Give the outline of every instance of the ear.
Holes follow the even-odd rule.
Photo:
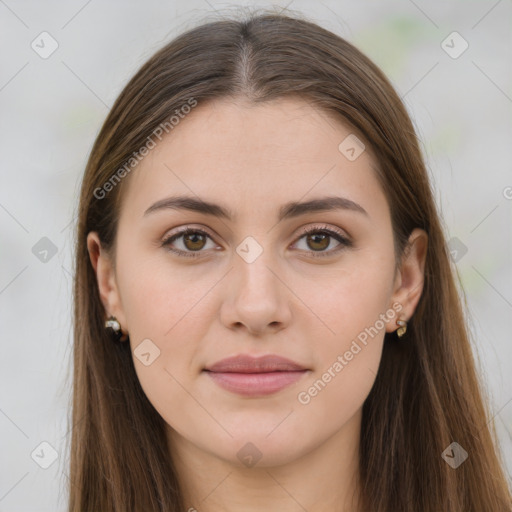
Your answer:
[[[424,230],[417,228],[412,231],[403,255],[400,267],[395,278],[393,293],[391,299],[391,303],[398,303],[403,307],[396,318],[408,321],[412,317],[423,291],[424,279],[424,272],[428,243],[428,236]],[[393,323],[386,326],[386,332],[393,332],[398,327]]]
[[[107,317],[112,315],[116,317],[120,324],[123,334],[127,334],[126,325],[126,318],[122,306],[113,263],[110,255],[102,246],[97,232],[89,232],[87,239],[87,247],[90,259],[96,275],[100,297],[104,307]]]

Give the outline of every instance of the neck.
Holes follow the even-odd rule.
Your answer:
[[[305,510],[309,512],[355,512],[360,511],[358,497],[359,483],[359,441],[361,418],[361,409],[342,428],[317,447],[283,463],[263,466],[258,463],[252,467],[244,467],[237,459],[221,458],[187,440],[172,429],[168,429],[169,447],[178,476],[187,511],[214,512],[221,510],[228,512],[240,511],[249,512],[278,510],[282,512]],[[300,450],[300,438],[296,444]]]

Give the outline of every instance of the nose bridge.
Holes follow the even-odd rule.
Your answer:
[[[253,332],[262,331],[269,325],[275,326],[286,323],[290,316],[287,305],[288,301],[286,297],[287,289],[274,274],[279,272],[278,259],[270,247],[265,247],[253,237],[246,237],[236,249],[234,268],[231,274],[232,286],[230,286],[233,296],[225,302],[224,311],[229,313],[223,319],[229,324],[244,324],[247,329]],[[266,236],[267,243],[271,237]]]
[[[247,237],[251,239],[244,240],[237,248],[237,257],[234,275],[237,280],[238,298],[256,303],[261,302],[272,302],[277,300],[277,296],[280,292],[277,279],[274,274],[276,265],[276,259],[272,253],[272,249],[267,245],[265,248],[252,237]]]

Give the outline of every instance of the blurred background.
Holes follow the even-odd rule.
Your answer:
[[[512,76],[512,4],[511,0],[468,1],[384,0],[289,0],[270,3],[262,1],[228,3],[211,0],[125,1],[74,0],[68,1],[0,0],[0,184],[0,313],[1,345],[0,368],[0,511],[66,511],[67,501],[72,338],[72,241],[80,181],[92,143],[117,95],[146,59],[177,34],[210,18],[247,8],[289,7],[352,42],[382,68],[402,97],[415,123],[430,173],[468,311],[479,372],[489,396],[500,448],[510,476],[512,469]]]

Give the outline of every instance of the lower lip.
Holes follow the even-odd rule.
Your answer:
[[[301,371],[283,371],[264,373],[232,373],[228,372],[224,373],[207,371],[206,373],[211,377],[216,384],[225,389],[234,393],[245,396],[262,396],[275,393],[288,386],[298,381],[308,370]]]

